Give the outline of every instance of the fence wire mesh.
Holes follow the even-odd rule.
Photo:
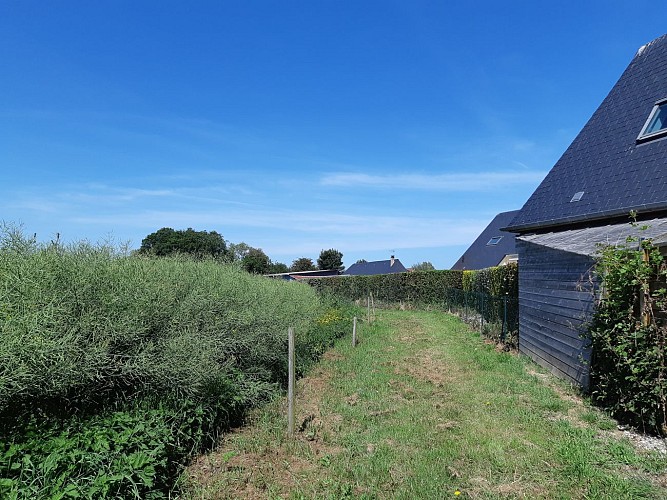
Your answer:
[[[510,348],[518,348],[518,328],[519,320],[518,301],[515,297],[503,296],[494,296],[480,292],[466,291],[454,288],[447,288],[444,295],[444,306],[451,313],[458,315],[462,320],[485,336]]]

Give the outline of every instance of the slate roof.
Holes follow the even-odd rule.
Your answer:
[[[625,246],[637,249],[638,243],[638,238],[649,238],[658,244],[667,238],[667,218],[657,218],[645,221],[635,227],[627,223],[610,224],[602,226],[565,230],[540,234],[536,234],[516,237],[519,240],[580,255],[593,256],[600,250],[600,245]],[[627,242],[628,237],[636,238],[634,242]],[[645,229],[640,229],[641,226],[649,226]]]
[[[394,263],[392,267],[391,260],[386,260],[360,263],[356,263],[350,266],[343,274],[348,275],[374,275],[398,273],[403,272],[407,272],[407,270],[400,261],[399,259],[394,259]]]
[[[495,217],[451,268],[453,270],[462,270],[466,269],[470,270],[481,269],[497,266],[506,255],[516,253],[515,246],[515,234],[500,229],[509,224],[519,211],[515,210],[501,213],[495,216]],[[487,245],[492,238],[502,235],[502,239],[495,245]]]
[[[628,214],[632,209],[642,213],[667,209],[667,141],[664,137],[639,144],[636,140],[656,101],[667,97],[667,34],[639,49],[632,61],[608,95],[575,139],[525,204],[508,228],[518,232],[542,229],[575,222],[597,220]],[[571,202],[573,194],[584,191],[581,201]]]

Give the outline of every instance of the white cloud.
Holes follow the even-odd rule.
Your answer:
[[[328,186],[351,187],[362,187],[416,190],[455,191],[484,191],[518,185],[539,183],[547,173],[540,171],[518,171],[516,172],[486,172],[431,175],[415,174],[383,175],[372,175],[361,173],[333,173],[325,175],[319,182],[323,185]]]

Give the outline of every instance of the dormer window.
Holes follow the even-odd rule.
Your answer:
[[[497,237],[492,237],[487,244],[487,246],[491,246],[496,245],[500,242],[503,237],[504,236],[495,236]]]
[[[667,99],[662,99],[655,104],[642,130],[637,139],[637,141],[643,141],[667,135]]]

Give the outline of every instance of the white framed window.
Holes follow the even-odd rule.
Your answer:
[[[655,104],[636,141],[643,141],[667,135],[667,99],[662,99]]]
[[[487,244],[487,246],[493,245],[497,245],[501,240],[504,237],[502,236],[494,236],[496,237],[492,237]]]

